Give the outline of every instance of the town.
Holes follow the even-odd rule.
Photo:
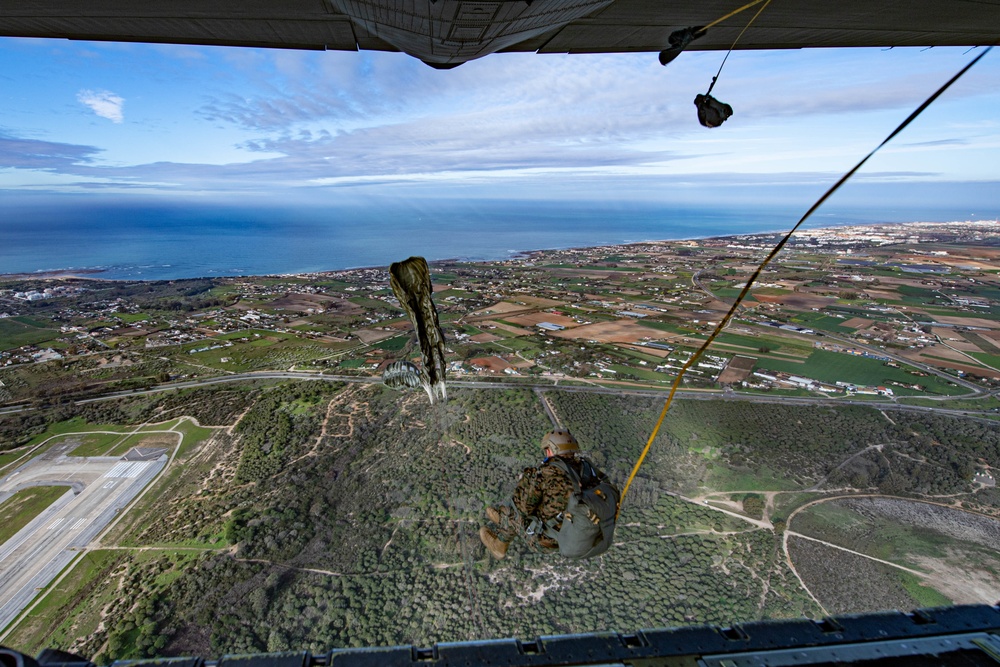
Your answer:
[[[962,396],[1000,385],[1000,232],[993,221],[844,227],[810,230],[797,236],[755,282],[729,324],[685,376],[684,388],[798,395],[889,398]],[[144,282],[111,282],[72,276],[8,276],[0,285],[0,401],[6,403],[82,397],[197,378],[275,370],[350,376],[376,376],[394,359],[416,357],[409,322],[389,288],[386,268],[367,268],[298,275]],[[431,263],[435,298],[448,345],[448,371],[452,379],[501,378],[508,382],[581,383],[649,389],[666,388],[723,317],[779,235],[767,234],[524,253],[507,261]]]

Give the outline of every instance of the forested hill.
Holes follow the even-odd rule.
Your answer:
[[[682,401],[675,404],[622,514],[616,546],[603,557],[582,564],[539,556],[516,544],[505,561],[491,560],[477,539],[484,506],[508,497],[522,468],[539,460],[538,439],[551,426],[537,395],[529,390],[457,390],[448,405],[430,407],[422,393],[400,394],[380,387],[303,382],[196,391],[70,408],[92,423],[151,421],[167,409],[222,427],[205,444],[182,452],[143,500],[103,542],[111,549],[89,554],[90,574],[58,604],[51,604],[43,623],[21,625],[15,639],[73,649],[102,660],[143,655],[212,654],[445,641],[645,627],[823,614],[789,567],[782,542],[783,520],[793,508],[832,489],[919,496],[958,494],[957,501],[984,512],[1000,510],[1000,494],[987,488],[973,492],[972,473],[983,461],[1000,462],[1000,428],[979,422],[901,413],[890,417],[864,407],[824,408],[735,401]],[[621,483],[642,447],[662,404],[658,400],[549,390],[546,395],[563,424],[573,430],[598,464]],[[901,590],[888,604],[917,606],[919,593]],[[710,504],[681,498],[726,491]]]

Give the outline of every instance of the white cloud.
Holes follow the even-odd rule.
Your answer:
[[[124,119],[123,112],[123,105],[125,100],[121,97],[109,91],[103,91],[81,90],[77,95],[78,101],[90,108],[93,112],[99,116],[110,120],[115,123],[122,123]]]

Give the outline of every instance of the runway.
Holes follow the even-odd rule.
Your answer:
[[[124,457],[74,457],[65,455],[73,444],[53,447],[46,453],[32,459],[0,480],[0,504],[19,490],[36,486],[66,486],[67,492],[0,547],[0,630],[6,627],[34,598],[40,589],[48,585],[74,557],[80,548],[86,547],[165,466],[168,457],[163,453],[154,460],[128,460]]]

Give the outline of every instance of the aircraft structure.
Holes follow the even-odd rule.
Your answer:
[[[671,47],[670,35],[685,28],[710,25],[742,8],[746,10],[720,22],[685,48],[692,50],[727,50],[737,41],[737,49],[783,49],[813,47],[980,46],[1000,44],[1000,0],[811,0],[778,0],[767,4],[746,34],[739,35],[761,7],[763,1],[723,0],[287,0],[179,0],[140,2],[125,0],[13,0],[0,4],[0,36],[328,50],[402,51],[436,68],[448,68],[497,52],[571,53],[658,52]]]
[[[729,627],[701,626],[637,631],[631,634],[610,632],[538,637],[533,640],[503,639],[434,644],[426,648],[410,645],[332,650],[320,655],[304,651],[226,656],[211,661],[198,656],[115,661],[111,667],[362,667],[476,667],[493,665],[507,667],[826,667],[851,664],[860,667],[995,667],[1000,664],[1000,606],[969,605],[919,610],[907,615],[898,611],[830,617],[819,620],[758,621]],[[58,650],[45,650],[36,659],[0,645],[0,663],[5,667],[96,667],[85,658]]]

